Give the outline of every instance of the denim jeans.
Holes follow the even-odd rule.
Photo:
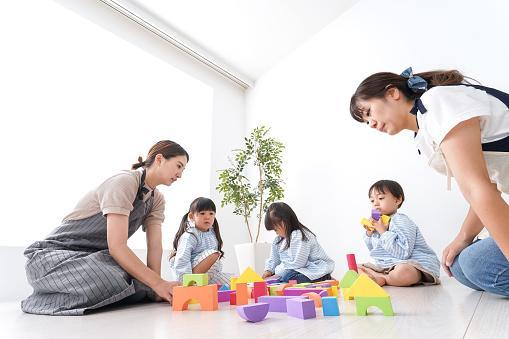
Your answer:
[[[318,279],[312,280],[303,274],[298,272],[294,270],[286,270],[284,274],[280,277],[279,281],[282,282],[287,282],[291,280],[296,280],[298,284],[299,283],[316,282],[317,282],[325,280],[330,280],[332,275],[328,274],[327,274]]]
[[[500,295],[509,297],[509,262],[491,237],[485,239],[476,241],[462,251],[455,259],[450,269],[455,279],[461,283],[473,289],[481,291],[485,291]]]

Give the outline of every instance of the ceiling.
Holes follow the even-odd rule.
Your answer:
[[[287,55],[351,7],[361,0],[196,0],[122,0],[132,4],[147,17],[146,21],[162,23],[166,27],[165,32],[172,36],[176,35],[187,41],[193,49],[201,50],[214,62],[220,63],[234,73],[239,74],[253,82]]]

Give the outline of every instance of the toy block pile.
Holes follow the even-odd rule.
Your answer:
[[[173,291],[173,311],[185,311],[190,303],[199,303],[202,310],[218,311],[218,302],[227,302],[236,306],[236,310],[240,317],[250,322],[258,322],[264,320],[269,312],[281,312],[300,319],[316,318],[316,309],[321,308],[324,316],[340,316],[338,301],[340,288],[345,301],[355,300],[357,315],[363,316],[367,315],[368,306],[376,306],[387,316],[394,316],[390,297],[384,289],[379,286],[365,274],[357,272],[357,266],[354,254],[348,254],[347,259],[349,268],[340,281],[330,280],[311,283],[297,283],[297,281],[281,282],[277,279],[265,280],[249,266],[239,277],[232,277],[229,286],[225,284],[221,286],[214,284],[208,284],[208,274],[185,274],[183,280],[183,286],[176,286]],[[253,302],[249,303],[250,298]]]

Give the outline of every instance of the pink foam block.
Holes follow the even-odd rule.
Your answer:
[[[316,318],[315,304],[313,300],[309,300],[297,298],[287,299],[287,312],[290,316],[302,319]]]
[[[293,299],[297,298],[301,299],[305,299],[308,297],[292,296],[262,296],[257,299],[261,303],[268,303],[269,305],[269,312],[287,312],[287,306],[286,301],[289,299]]]
[[[355,255],[353,254],[347,254],[347,261],[349,270],[353,270],[358,273],[358,270],[356,262]]]
[[[303,294],[312,292],[316,293],[322,297],[327,295],[327,291],[322,289],[310,288],[294,288],[290,287],[284,289],[283,294],[286,296],[299,296]]]
[[[246,320],[250,322],[259,322],[264,320],[269,310],[269,304],[261,302],[260,303],[256,303],[237,307],[236,309],[239,316]]]
[[[218,293],[218,302],[226,302],[230,301],[230,294],[235,291],[231,290],[219,290]]]

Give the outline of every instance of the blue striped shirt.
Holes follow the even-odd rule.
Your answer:
[[[177,280],[181,281],[184,274],[192,273],[192,264],[195,258],[201,253],[206,250],[218,250],[218,242],[213,229],[212,228],[205,232],[201,231],[192,224],[187,227],[186,232],[183,233],[179,240],[175,257],[170,262],[170,266]]]
[[[304,241],[300,230],[296,230],[291,233],[290,247],[284,250],[286,242],[284,239],[278,244],[276,243],[283,238],[277,235],[272,244],[270,258],[266,261],[265,270],[272,272],[280,276],[284,275],[285,271],[290,270],[294,270],[306,276],[312,281],[332,272],[334,268],[334,261],[328,257],[324,250],[318,243],[315,236],[307,231],[306,234],[308,240]]]
[[[432,274],[438,278],[440,273],[440,263],[438,257],[426,242],[419,229],[415,223],[404,214],[396,213],[391,216],[388,230],[381,235],[375,231],[371,237],[364,233],[364,240],[370,252],[371,257],[375,260],[376,264],[382,268],[386,268],[398,263],[409,261],[415,261]]]

